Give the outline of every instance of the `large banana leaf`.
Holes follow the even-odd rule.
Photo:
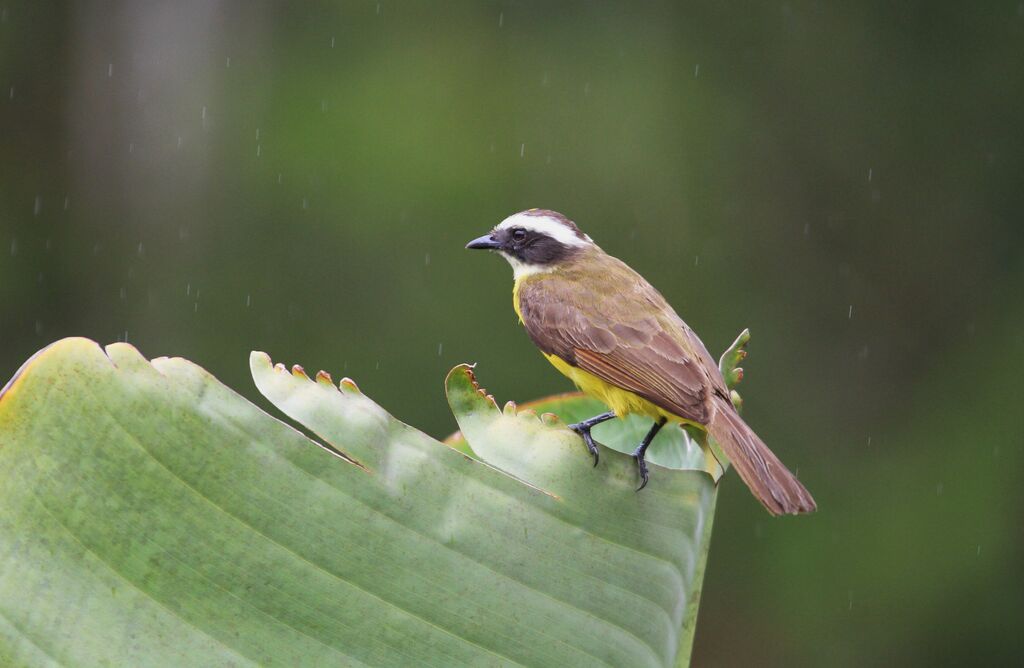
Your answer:
[[[632,460],[607,448],[595,470],[580,440],[552,419],[500,410],[477,389],[466,367],[454,370],[448,380],[449,400],[478,460],[397,421],[345,380],[337,387],[323,372],[311,380],[299,369],[274,368],[266,355],[254,353],[250,362],[259,391],[326,443],[328,448],[268,415],[186,360],[160,358],[150,362],[125,343],[102,348],[84,339],[64,339],[35,355],[0,394],[0,666],[243,665],[683,665],[687,663],[715,497],[713,479],[702,471],[654,469],[650,487],[637,495]],[[569,415],[575,405],[571,398],[560,407]]]

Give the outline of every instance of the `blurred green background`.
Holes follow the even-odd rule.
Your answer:
[[[261,405],[247,372],[249,350],[349,377],[395,415],[440,438],[454,428],[441,388],[445,371],[460,361],[478,362],[479,378],[500,399],[524,400],[570,388],[534,350],[510,308],[511,271],[501,259],[463,251],[463,244],[515,211],[534,206],[560,210],[658,286],[717,356],[744,326],[754,332],[743,390],[749,420],[815,494],[821,511],[812,517],[772,520],[731,473],[723,482],[694,656],[696,666],[1020,665],[1024,616],[1024,467],[1020,377],[1024,369],[1024,2],[851,3],[343,2],[46,2],[8,1],[0,7],[0,372],[4,380],[37,348],[68,334],[133,342],[146,356],[188,356]]]

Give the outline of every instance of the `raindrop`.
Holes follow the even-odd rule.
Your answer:
[[[852,610],[853,604],[853,594],[852,590],[848,590],[848,610]]]
[[[228,57],[226,59],[226,67],[229,68],[230,68],[231,64],[231,59],[232,58]]]
[[[134,151],[134,143],[129,143],[129,153],[133,153]]]
[[[10,249],[10,254],[12,257],[17,255],[18,249],[18,243],[17,238],[13,238],[11,242]]]
[[[119,297],[121,301],[125,301],[126,299],[126,287],[122,286],[119,291]]]
[[[867,177],[868,182],[871,182],[873,177],[873,169],[869,167]]]
[[[108,64],[107,74],[108,78],[111,78],[113,74],[113,69],[114,67],[112,63]]]
[[[980,543],[977,547],[976,552],[976,556],[980,556],[981,550],[981,546]]]
[[[376,6],[376,14],[379,15],[381,14],[381,3],[378,2]]]
[[[501,13],[499,13],[498,27],[501,28],[503,27],[504,15],[502,11]]]
[[[205,121],[207,116],[207,108],[206,106],[202,106],[201,111],[201,120]]]
[[[869,435],[867,438],[867,446],[869,446],[870,448],[872,441],[872,437]]]
[[[541,85],[544,86],[548,86],[549,84],[549,74],[546,70],[543,75]]]
[[[696,257],[695,255],[695,260],[694,265],[695,267],[699,265],[699,255],[697,255]]]
[[[699,75],[700,65],[696,63],[694,71],[694,76],[695,78],[699,77]]]
[[[177,141],[176,148],[179,149],[182,147],[183,140],[182,136],[177,136]]]
[[[127,343],[128,341],[128,330],[124,330],[124,342]]]
[[[425,266],[429,266],[430,262],[430,254],[426,252],[425,256],[424,261]]]
[[[520,157],[523,158],[525,153],[525,143],[522,143],[521,146]]]
[[[308,210],[308,200],[305,198],[303,198],[301,204],[302,209],[306,210],[307,208]]]
[[[67,196],[64,199],[63,208],[65,211],[69,209],[70,203],[70,198],[71,197]]]
[[[260,138],[260,128],[256,128],[255,135],[255,139],[258,141]]]
[[[46,252],[50,251],[52,247],[52,240],[48,237],[45,242],[45,243],[44,247]]]
[[[277,183],[280,184],[282,183],[282,175],[280,172],[277,177]]]
[[[197,313],[198,311],[198,303],[197,301],[194,305],[194,313]]]
[[[138,245],[137,250],[137,254],[141,257],[144,253],[144,247],[142,242],[141,241]]]
[[[590,88],[590,83],[586,82],[584,86],[584,94],[585,96],[589,96]]]
[[[380,368],[380,361],[378,360],[375,365],[375,370],[379,370]]]
[[[321,103],[321,110],[322,112],[326,112],[328,107],[328,104],[326,100],[322,100]]]
[[[805,223],[803,232],[805,236],[809,235],[810,224],[809,223]]]
[[[42,333],[43,329],[43,324],[40,320],[36,320],[35,323],[35,333],[38,335]]]
[[[256,157],[260,157],[261,155],[261,146],[259,143],[256,148]]]
[[[333,36],[332,35],[331,42],[331,47],[332,49],[335,48],[336,38]]]
[[[848,319],[852,319],[852,315],[853,305],[851,305],[849,306],[848,315]]]
[[[186,296],[190,296],[191,294],[191,285],[189,282],[186,287]]]
[[[9,90],[9,99],[14,99],[15,91],[15,87],[11,86]]]
[[[42,202],[41,196],[37,195],[34,200],[33,213],[34,216],[39,216],[41,212]]]
[[[246,302],[246,308],[251,307],[252,301],[251,295],[247,295]]]
[[[438,351],[437,353],[439,357],[442,355],[443,349],[443,343],[439,343],[438,346]]]

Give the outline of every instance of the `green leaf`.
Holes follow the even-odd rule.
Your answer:
[[[731,398],[737,410],[742,410],[742,400],[735,388],[743,378],[744,370],[737,365],[747,356],[746,346],[751,337],[749,329],[744,329],[721,357],[719,363],[719,369],[722,374],[727,386],[730,390]]]
[[[679,665],[687,665],[693,637],[717,491],[715,481],[703,470],[673,470],[650,464],[650,482],[642,492],[637,492],[638,478],[635,460],[623,451],[631,452],[649,425],[639,435],[625,427],[614,434],[619,440],[605,440],[612,450],[603,450],[597,468],[579,436],[566,428],[559,418],[550,413],[538,416],[535,407],[553,407],[575,420],[607,409],[578,395],[564,395],[532,404],[533,408],[519,410],[512,401],[502,409],[478,384],[470,366],[462,364],[451,371],[446,382],[448,397],[462,434],[479,457],[559,497],[569,523],[631,550],[637,556],[625,555],[621,564],[609,564],[611,570],[604,578],[621,569],[637,588],[641,579],[658,587],[669,586],[669,581],[659,585],[650,578],[655,572],[638,556],[653,557],[674,564],[682,581],[681,593],[686,604],[682,618],[676,621]],[[637,579],[631,572],[637,570],[644,575]]]
[[[649,448],[646,459],[650,463],[669,469],[701,471],[708,473],[716,483],[725,470],[710,450],[703,449],[699,444],[704,441],[704,432],[675,424],[667,424],[657,435]],[[638,415],[630,415],[625,418],[615,419],[599,424],[592,429],[592,434],[597,441],[614,451],[631,455],[652,426],[651,419]],[[578,422],[609,410],[603,403],[579,393],[568,393],[526,403],[523,408],[542,414],[549,413],[557,416],[565,424]],[[578,441],[583,444],[579,436],[574,436]]]
[[[670,424],[660,431],[647,452],[647,462],[671,469],[705,471],[717,482],[729,465],[728,459],[713,440],[709,441],[704,431],[690,426]],[[523,404],[522,408],[541,414],[550,413],[566,424],[578,422],[606,411],[606,405],[577,391],[553,396]],[[623,419],[617,419],[602,423],[593,428],[592,433],[595,439],[610,449],[627,454],[632,453],[651,427],[651,419],[636,415],[630,415]],[[735,389],[743,377],[743,369],[737,366],[748,355],[745,347],[750,339],[750,330],[744,329],[720,358],[719,368],[731,393],[732,400],[738,409],[742,409],[742,400]],[[444,442],[468,454],[474,453],[462,432],[456,432]]]
[[[492,407],[478,411],[476,388],[449,377],[450,403],[479,413],[457,417],[486,464],[400,423],[346,381],[338,389],[324,373],[311,380],[299,368],[288,372],[257,352],[250,361],[260,392],[324,441],[324,446],[258,409],[189,361],[163,358],[150,362],[125,343],[102,348],[84,339],[67,339],[47,348],[27,363],[0,395],[0,665],[546,665],[671,665],[688,657],[716,492],[710,476],[694,471],[654,470],[649,488],[637,495],[630,458],[607,452],[596,471],[575,435],[528,416],[505,416]]]

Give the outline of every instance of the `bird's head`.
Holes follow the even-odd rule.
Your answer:
[[[506,218],[487,235],[477,238],[467,244],[466,248],[492,250],[504,256],[512,266],[517,279],[531,274],[547,272],[572,259],[581,252],[589,248],[597,248],[593,241],[577,227],[575,223],[563,215],[554,211],[542,209],[529,209]]]

